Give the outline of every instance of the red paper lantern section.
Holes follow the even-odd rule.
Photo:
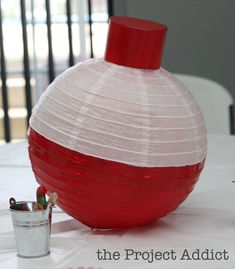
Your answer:
[[[50,192],[55,191],[59,194],[58,204],[65,211],[83,223],[93,228],[124,228],[144,224],[155,220],[167,214],[179,206],[192,190],[204,165],[207,143],[205,125],[199,108],[192,95],[175,77],[159,66],[165,38],[166,29],[164,25],[143,20],[124,17],[113,17],[111,21],[105,59],[93,59],[74,66],[58,77],[47,89],[34,109],[30,122],[29,151],[33,169],[38,182],[46,187]]]

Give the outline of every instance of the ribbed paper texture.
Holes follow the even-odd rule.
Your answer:
[[[124,67],[106,62],[102,59],[93,59],[70,68],[56,79],[47,89],[34,109],[33,114],[30,120],[30,125],[33,129],[46,138],[62,146],[84,154],[141,167],[157,167],[180,166],[196,164],[205,159],[207,142],[204,122],[198,105],[190,92],[172,75],[162,68],[155,70],[142,70]]]

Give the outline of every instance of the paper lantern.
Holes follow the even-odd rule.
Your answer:
[[[93,228],[124,228],[149,223],[167,214],[178,207],[192,191],[204,165],[207,145],[205,125],[198,105],[190,92],[173,76],[159,65],[160,64],[167,26],[154,22],[126,17],[111,17],[105,59],[92,59],[76,65],[57,77],[44,93],[34,109],[30,122],[29,153],[36,179],[51,192],[56,191],[59,196],[58,204],[66,212],[83,223]]]

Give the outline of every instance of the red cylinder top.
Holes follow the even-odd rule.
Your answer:
[[[147,69],[156,69],[160,68],[161,60],[163,51],[167,28],[165,25],[151,21],[147,20],[121,16],[115,16],[110,18],[108,35],[105,56],[105,60],[116,64],[134,68]]]

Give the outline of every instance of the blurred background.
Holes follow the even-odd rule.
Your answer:
[[[211,79],[223,85],[235,99],[235,70],[234,66],[235,58],[235,18],[234,14],[235,4],[234,0],[129,0],[0,0],[0,40],[1,52],[0,113],[0,143],[20,140],[26,138],[28,120],[34,105],[49,83],[59,74],[69,67],[88,58],[97,57],[103,57],[108,27],[108,18],[113,15],[130,16],[157,21],[168,25],[168,31],[162,66],[171,72],[176,73],[191,74]]]
[[[108,19],[111,14],[111,2],[106,0],[1,0],[1,22],[0,36],[1,50],[1,83],[0,106],[0,142],[16,141],[26,137],[27,124],[33,107],[39,97],[51,81],[68,67],[86,59],[92,57],[102,57],[104,53],[107,31]]]
[[[162,65],[171,72],[191,74],[209,78],[218,82],[225,86],[232,94],[235,99],[235,4],[235,0],[148,0],[115,0],[114,5],[115,15],[124,15],[154,20],[158,21],[168,26],[168,30]]]

